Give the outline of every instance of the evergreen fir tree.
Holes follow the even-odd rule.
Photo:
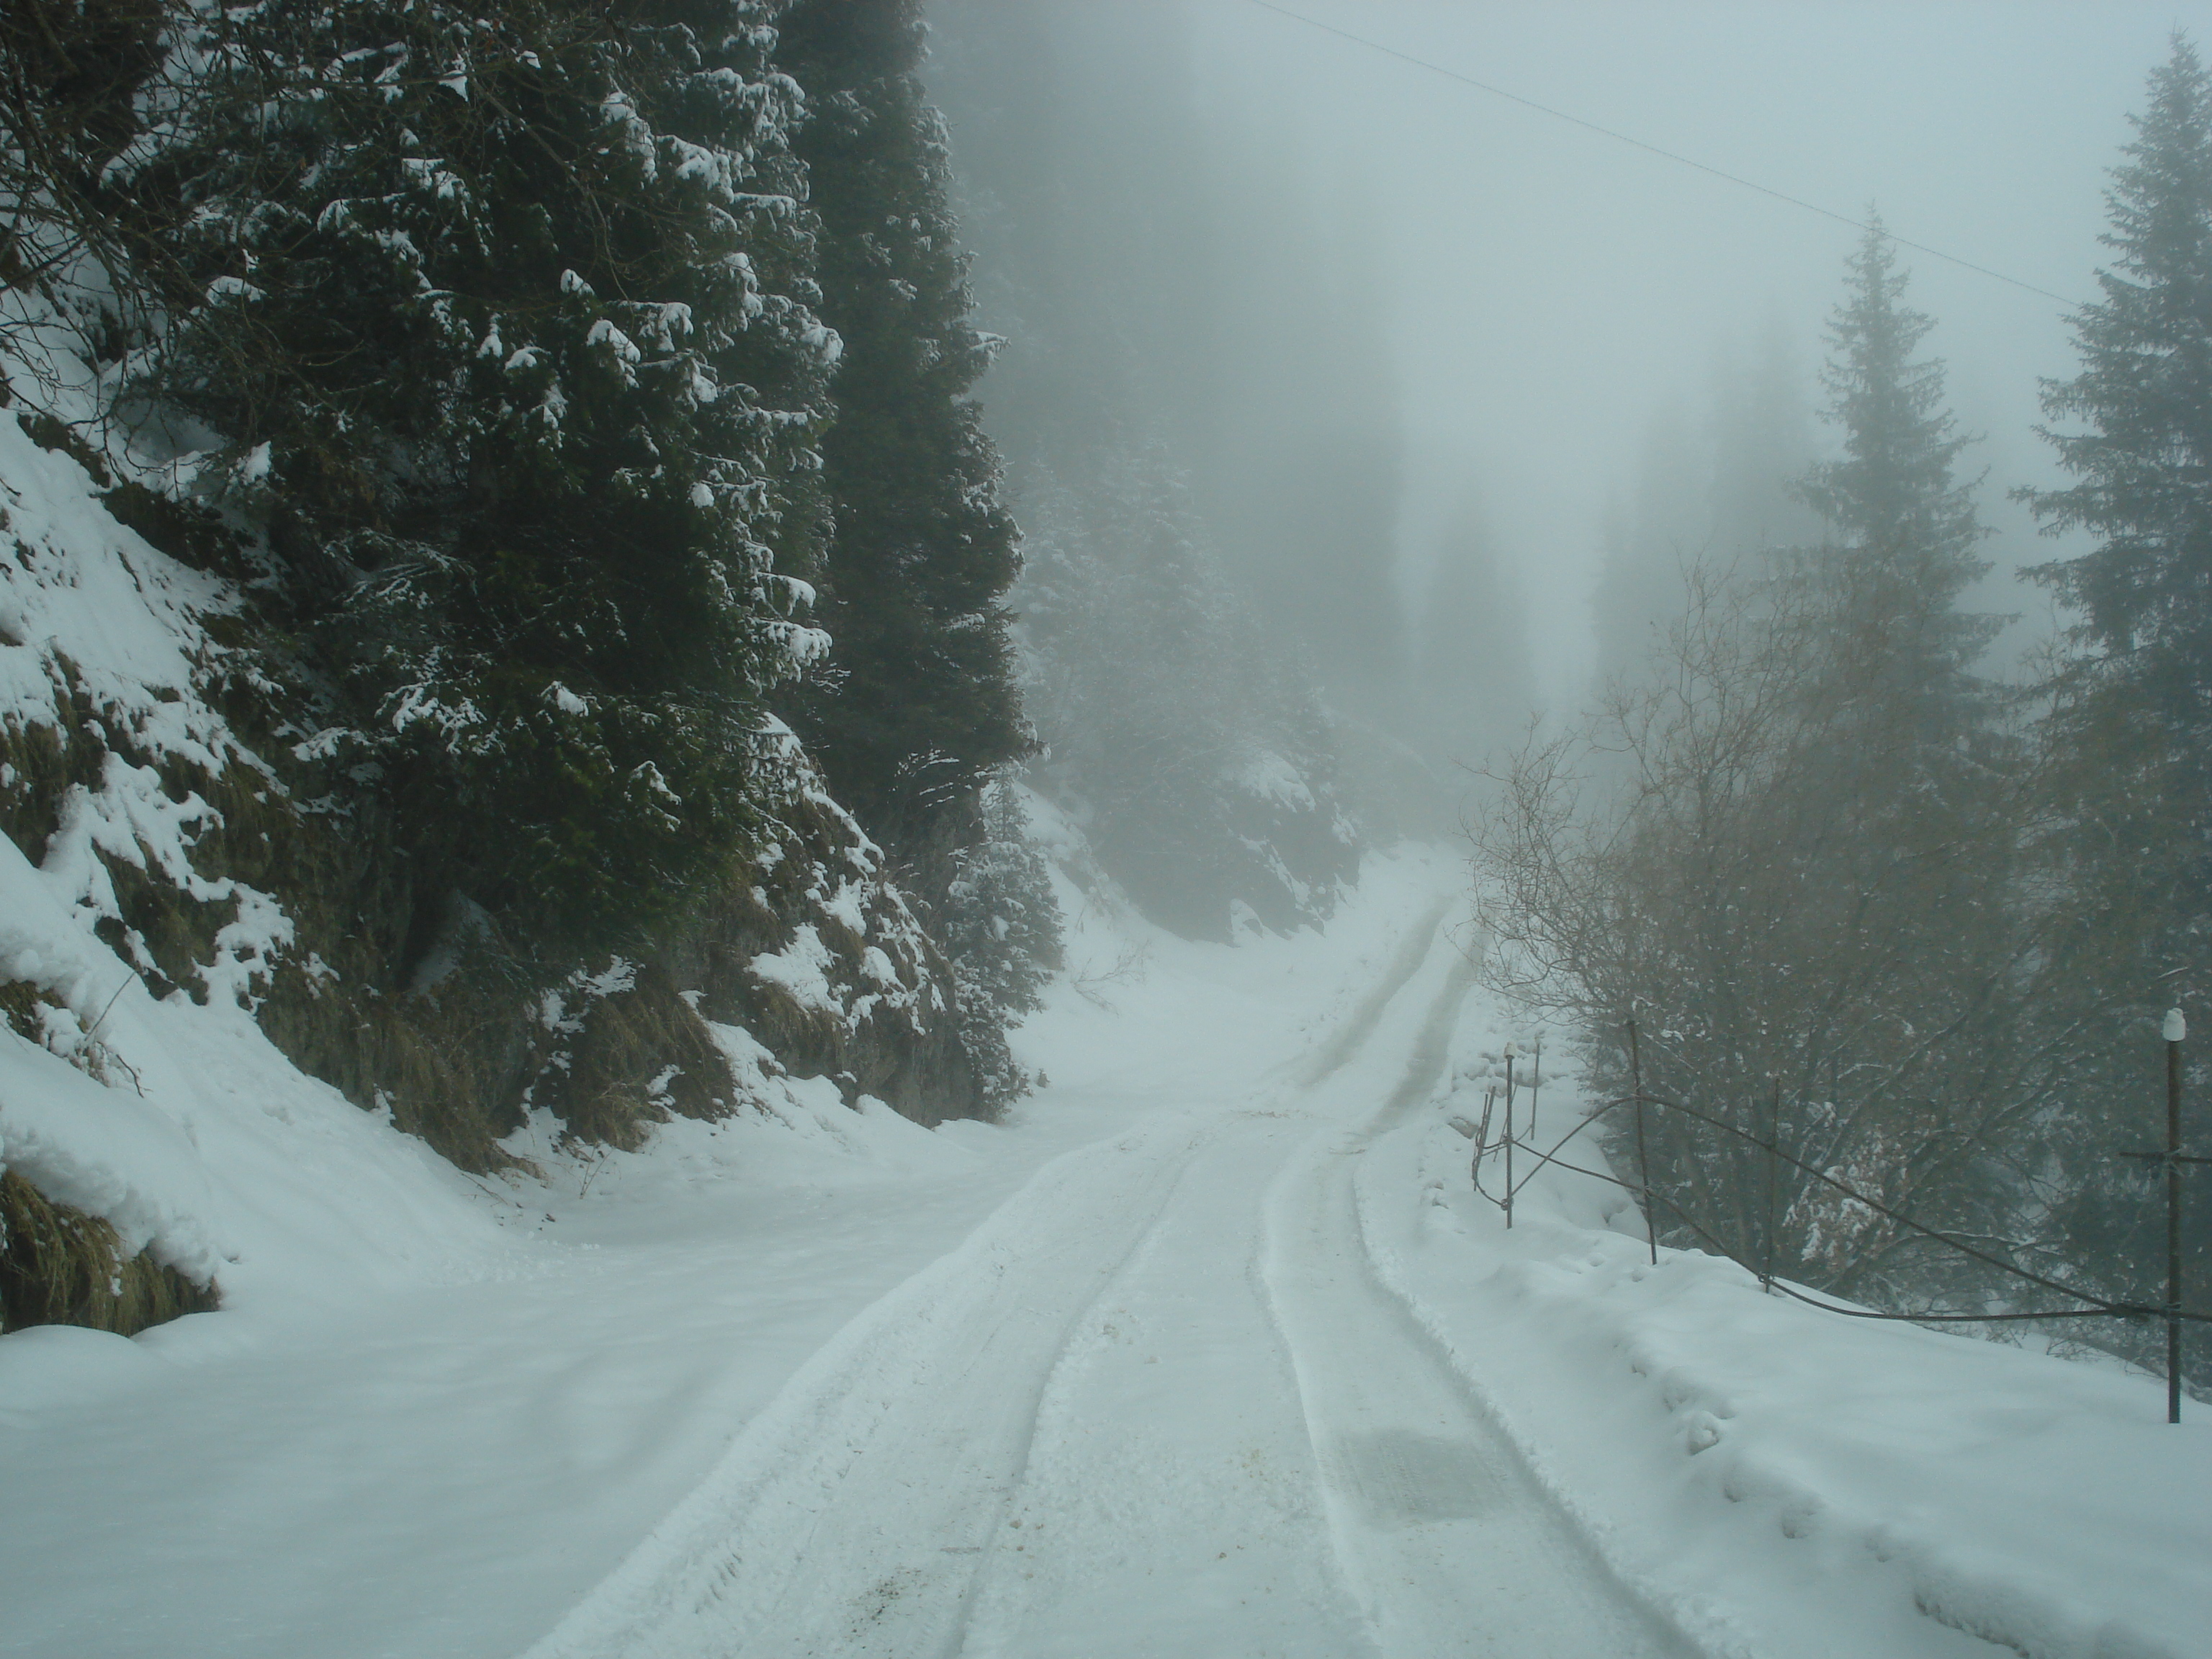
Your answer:
[[[648,0],[613,11],[578,0],[523,0],[490,16],[444,0],[276,0],[204,21],[211,117],[168,167],[192,225],[187,252],[207,299],[182,319],[159,392],[229,439],[231,502],[264,517],[267,603],[292,623],[327,689],[324,729],[301,738],[391,804],[416,873],[416,948],[460,889],[525,937],[590,949],[641,926],[742,844],[766,690],[818,650],[821,636],[793,617],[817,538],[814,453],[832,342],[805,306],[811,240],[801,171],[787,143],[799,92],[769,62],[771,5],[754,0]]]
[[[979,804],[977,832],[963,850],[943,908],[942,945],[953,962],[962,1006],[962,1034],[988,1109],[995,1111],[1027,1091],[1027,1079],[1012,1058],[1006,1036],[1006,1018],[1041,1009],[1040,988],[1062,960],[1062,927],[1046,859],[1029,837],[1019,799],[1012,785],[1002,777],[986,788]]]
[[[2157,1034],[2162,1010],[2179,1003],[2197,1021],[2212,984],[2212,80],[2191,43],[2177,33],[2166,60],[2149,75],[2146,104],[2107,192],[2113,265],[2098,273],[2102,295],[2074,319],[2081,373],[2043,387],[2048,438],[2075,482],[2057,490],[2021,492],[2051,531],[2087,531],[2097,539],[2091,552],[2030,572],[2075,610],[2067,652],[2044,688],[2051,710],[2043,724],[2050,813],[2040,844],[2047,884],[2059,896],[2050,940],[2053,993],[2038,1011],[2078,1074],[2069,1119],[2076,1132],[2054,1143],[2048,1182],[2063,1207],[2074,1256],[2111,1295],[2155,1302],[2163,1288],[2143,1267],[2162,1255],[2162,1218],[2148,1172],[2111,1154],[2148,1143],[2161,1092]],[[2192,1283],[2212,1267],[2212,1218],[2192,1206],[2184,1241]],[[2162,1367],[2157,1332],[2094,1329],[2084,1337]],[[2203,1066],[2191,1066],[2184,1136],[2198,1148],[2211,1128]],[[2186,1336],[2185,1370],[2200,1379],[2212,1364],[2212,1343],[2194,1329]]]
[[[2169,60],[2151,75],[2148,106],[2108,194],[2112,227],[2101,240],[2118,254],[2115,268],[2098,273],[2104,301],[2081,307],[2075,325],[2083,368],[2074,380],[2045,384],[2045,409],[2055,419],[2084,422],[2086,431],[2046,433],[2076,483],[2028,497],[2053,529],[2087,528],[2103,539],[2097,550],[2040,573],[2083,613],[2076,638],[2175,730],[2197,730],[2203,720],[2204,687],[2212,672],[2212,500],[2204,485],[2212,468],[2212,80],[2188,41],[2176,37]]]
[[[1867,720],[1899,723],[1884,735],[1888,750],[1913,736],[1929,753],[1942,749],[1973,721],[1981,693],[1970,672],[1996,629],[1993,619],[1958,611],[1956,599],[1989,566],[1975,551],[1984,535],[1972,503],[1973,483],[1955,478],[1957,459],[1967,443],[1945,405],[1943,362],[1913,356],[1933,325],[1930,318],[1900,303],[1907,279],[1877,216],[1847,265],[1847,294],[1830,323],[1831,356],[1821,379],[1832,398],[1825,417],[1843,429],[1844,455],[1812,468],[1797,493],[1831,527],[1827,545],[1801,561],[1795,578],[1832,590],[1827,603],[1843,629],[1823,647],[1829,654],[1882,664],[1877,682],[1853,690]]]
[[[2114,266],[2098,274],[2104,297],[2075,319],[2081,373],[2044,387],[2046,413],[2075,428],[2045,429],[2075,483],[2058,490],[2024,492],[2051,531],[2086,530],[2100,538],[2094,551],[2033,572],[2079,612],[2070,636],[2075,652],[2056,675],[2051,731],[2071,814],[2092,831],[2083,858],[2099,863],[2098,840],[2117,849],[2109,871],[2091,878],[2109,885],[2102,907],[2129,917],[2148,949],[2129,975],[2151,1000],[2186,989],[2201,995],[2208,944],[2212,944],[2212,81],[2191,45],[2177,35],[2167,60],[2150,75],[2148,103],[2108,193]],[[2153,993],[2148,979],[2183,970],[2188,981]]]
[[[147,145],[149,120],[166,125],[178,117],[178,87],[162,84],[176,0],[17,0],[0,11],[0,343],[15,346],[29,316],[23,301],[33,292],[82,325],[87,361],[112,362],[121,348],[143,343],[146,289],[158,288],[173,222],[138,198],[132,154]],[[19,373],[35,352],[16,353]]]
[[[948,195],[950,172],[941,119],[926,103],[918,75],[924,38],[919,0],[803,0],[782,19],[780,60],[808,90],[809,116],[798,140],[820,220],[820,313],[843,342],[833,390],[838,418],[823,441],[824,481],[836,523],[823,577],[822,617],[835,641],[830,672],[801,703],[794,718],[840,797],[880,837],[913,857],[941,826],[964,840],[977,787],[1029,743],[1015,685],[1004,597],[1018,568],[1014,524],[998,496],[1000,462],[968,393],[989,362],[990,343],[975,327]]]

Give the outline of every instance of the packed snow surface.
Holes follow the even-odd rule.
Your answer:
[[[2212,1611],[2212,1431],[2163,1424],[2163,1389],[2142,1377],[1947,1334],[1848,1321],[1771,1297],[1730,1264],[1664,1250],[1656,1268],[1618,1188],[1546,1172],[1523,1190],[1512,1231],[1468,1186],[1468,1145],[1449,1124],[1493,1081],[1513,1025],[1473,983],[1481,942],[1445,855],[1381,858],[1327,932],[1194,945],[1068,890],[1071,969],[1018,1041],[1050,1083],[1000,1126],[919,1127],[820,1081],[768,1091],[772,1106],[718,1126],[672,1123],[640,1154],[564,1153],[540,1120],[512,1143],[546,1178],[477,1183],[285,1066],[236,1007],[125,997],[110,1017],[118,1048],[155,1071],[106,1164],[90,1131],[58,1153],[143,1189],[147,1231],[220,1256],[228,1305],[129,1339],[46,1327],[0,1339],[0,1653],[54,1659],[664,1656],[2042,1656],[2107,1659],[2203,1654]],[[71,1114],[92,1081],[27,1044],[0,1069],[11,1136]],[[1566,1075],[1543,1078],[1539,1133],[1553,1139],[1581,1110]],[[9,890],[37,896],[45,879],[22,866]]]

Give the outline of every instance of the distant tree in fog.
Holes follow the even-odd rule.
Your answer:
[[[1692,562],[1756,571],[1770,551],[1818,539],[1821,522],[1794,488],[1814,459],[1808,377],[1802,375],[1779,322],[1765,331],[1745,362],[1729,353],[1717,363],[1702,418],[1679,401],[1654,416],[1642,441],[1633,493],[1613,500],[1605,520],[1603,559],[1594,602],[1600,678],[1630,668],[1658,643],[1665,622],[1680,610],[1683,570]]]
[[[1316,184],[1296,126],[1280,109],[1250,131],[1205,103],[1191,73],[1188,0],[934,0],[932,90],[948,108],[987,315],[1011,341],[991,374],[986,401],[993,428],[1016,467],[1046,456],[1057,471],[1085,447],[1112,447],[1132,430],[1172,448],[1218,562],[1264,622],[1297,647],[1303,671],[1336,699],[1376,716],[1399,676],[1406,629],[1393,579],[1402,442],[1372,227]]]
[[[1315,689],[1365,686],[1393,666],[1399,621],[1389,574],[1395,441],[1378,325],[1278,158],[1233,155],[1189,83],[1185,3],[1070,0],[943,0],[933,7],[932,91],[946,106],[986,316],[1010,338],[983,388],[988,424],[1006,453],[1029,566],[1016,593],[1032,715],[1050,752],[1030,776],[1086,827],[1101,862],[1155,918],[1186,932],[1226,937],[1236,903],[1281,927],[1324,915],[1358,856],[1350,822],[1336,804],[1336,734]]]
[[[1796,487],[1814,459],[1815,444],[1811,376],[1805,373],[1787,329],[1779,318],[1771,320],[1744,359],[1728,352],[1716,367],[1708,427],[1713,457],[1709,495],[1710,522],[1715,551],[1729,557],[1770,549],[1798,545],[1820,538],[1822,523]]]
[[[1267,925],[1284,929],[1326,915],[1358,863],[1358,839],[1337,802],[1332,726],[1310,689],[1223,574],[1189,504],[1188,485],[1156,445],[1093,459],[1093,470],[1035,489],[1025,507],[1030,559],[1022,629],[1030,670],[1029,701],[1051,750],[1032,774],[1084,826],[1103,864],[1153,919],[1190,937],[1231,938],[1238,903]]]
[[[1526,605],[1510,567],[1501,558],[1472,501],[1463,503],[1441,536],[1419,610],[1413,702],[1426,745],[1439,759],[1480,763],[1489,751],[1518,738],[1535,703]]]
[[[1782,1150],[1925,1220],[2032,1245],[2040,1218],[2027,1177],[2060,1098],[2061,1076],[2026,1040],[2021,990],[2035,974],[2034,936],[2011,899],[2019,834],[2011,813],[2016,770],[1996,703],[1972,673],[1990,625],[1957,608],[1980,538],[1936,360],[1916,356],[1929,322],[1905,305],[1893,246],[1875,230],[1850,259],[1825,381],[1844,453],[1805,476],[1801,495],[1826,520],[1826,538],[1757,562],[1692,563],[1686,609],[1667,623],[1646,675],[1617,680],[1586,730],[1525,750],[1504,779],[1504,804],[1484,825],[1480,858],[1497,892],[1501,977],[1589,1030],[1601,1087],[1626,1089],[1626,1022],[1642,1022],[1646,1085],[1763,1135],[1778,1088]],[[1790,1276],[1893,1304],[1985,1289],[1916,1238],[1784,1167],[1773,1248]],[[1759,1259],[1769,1245],[1762,1165],[1744,1144],[1661,1112],[1650,1136],[1661,1231]],[[1594,809],[1584,790],[1595,763],[1630,780],[1615,800]]]
[[[1842,430],[1844,454],[1811,468],[1796,493],[1829,526],[1832,540],[1801,561],[1798,579],[1832,587],[1837,620],[1865,637],[1832,641],[1830,648],[1887,655],[1881,680],[1857,695],[1881,724],[1874,729],[1886,764],[1948,770],[1962,744],[1986,721],[1988,690],[1970,672],[2001,625],[1996,618],[1960,611],[1958,599],[1990,567],[1978,550],[1986,534],[1973,507],[1975,483],[1955,477],[1960,455],[1968,443],[1945,404],[1945,368],[1940,359],[1915,359],[1933,320],[1901,303],[1906,281],[1877,216],[1850,263],[1847,296],[1831,324],[1832,355],[1821,377],[1831,400],[1823,417]]]
[[[1323,216],[1307,186],[1279,156],[1249,161],[1257,189],[1240,177],[1207,204],[1220,248],[1214,262],[1216,327],[1201,364],[1214,384],[1212,426],[1188,435],[1197,499],[1215,526],[1230,569],[1244,581],[1262,617],[1279,632],[1302,641],[1314,675],[1336,701],[1383,725],[1400,724],[1403,646],[1407,632],[1394,576],[1403,445],[1377,276],[1362,256],[1376,244],[1371,227]]]
[[[1663,623],[1680,610],[1684,567],[1705,556],[1711,532],[1704,486],[1710,475],[1710,459],[1686,413],[1679,404],[1654,415],[1643,434],[1633,492],[1613,495],[1605,519],[1603,556],[1593,603],[1599,683],[1642,660],[1657,642]]]
[[[2178,1003],[2203,1030],[2212,978],[2212,81],[2189,42],[2176,36],[2168,59],[2149,76],[2147,102],[2107,193],[2113,266],[2098,273],[2103,297],[2074,319],[2081,372],[2044,386],[2048,437],[2074,482],[2061,489],[2022,492],[2049,529],[2088,531],[2098,541],[2092,551],[2030,573],[2074,608],[2076,618],[2044,689],[2051,823],[2039,850],[2065,908],[2051,945],[2062,989],[2041,1018],[2069,1035],[2093,1067],[2081,1098],[2104,1103],[2103,1133],[2059,1150],[2070,1232],[2095,1249],[2094,1267],[2112,1293],[2155,1298],[2163,1222],[2148,1171],[2111,1155],[2153,1143],[2162,1115],[2159,1013]],[[2189,1218],[2191,1283],[2201,1287],[2212,1267],[2212,1217],[2199,1205]],[[2208,1070],[2192,1066],[2185,1138],[2201,1152],[2212,1121],[2203,1105]],[[2200,1377],[2212,1361],[2212,1343],[2192,1331],[2186,1364]]]

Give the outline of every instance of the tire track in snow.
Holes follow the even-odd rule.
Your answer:
[[[1379,1024],[1385,1011],[1426,962],[1451,900],[1440,896],[1409,932],[1382,976],[1337,1032],[1295,1073],[1297,1085],[1311,1089],[1345,1066],[1359,1053]]]
[[[1453,1026],[1478,964],[1464,958],[1449,970],[1396,1088],[1358,1129],[1316,1135],[1269,1193],[1265,1279],[1294,1365],[1342,1571],[1359,1591],[1372,1639],[1389,1659],[1455,1656],[1606,1655],[1606,1659],[1692,1659],[1692,1644],[1620,1584],[1585,1535],[1538,1484],[1518,1452],[1396,1297],[1381,1281],[1369,1260],[1352,1185],[1357,1160],[1372,1140],[1427,1097],[1445,1062]]]
[[[1337,1570],[1293,1375],[1258,1274],[1261,1200],[1283,1164],[1311,1132],[1310,1114],[1277,1103],[1231,1115],[1224,1133],[1200,1151],[1160,1222],[1098,1301],[1054,1370],[1039,1415],[1034,1456],[980,1582],[962,1659],[1098,1659],[1108,1654],[1267,1655],[1270,1659],[1344,1659],[1369,1651],[1353,1596]]]
[[[1448,1063],[1450,1043],[1465,998],[1473,986],[1490,943],[1486,927],[1476,933],[1474,953],[1459,951],[1435,1001],[1419,1031],[1403,1076],[1382,1110],[1362,1133],[1369,1139],[1402,1121],[1410,1108],[1427,1098]],[[1440,911],[1431,928],[1435,933],[1442,918]]]
[[[1029,1468],[1042,1402],[1071,1345],[1093,1309],[1153,1241],[1189,1171],[1201,1134],[1163,1161],[1142,1204],[1115,1203],[1114,1219],[1141,1218],[1133,1233],[1117,1227],[1101,1265],[1065,1260],[1103,1242],[1094,1237],[1060,1248],[1026,1231],[1020,1279],[942,1334],[957,1362],[887,1425],[879,1459],[855,1462],[796,1558],[783,1594],[766,1613],[758,1638],[728,1651],[736,1656],[831,1655],[905,1659],[961,1653],[982,1572]]]
[[[1209,1147],[1248,1172],[1236,1205],[1244,1229],[1231,1278],[1250,1285],[1262,1235],[1261,1200],[1311,1110],[1268,1111],[1267,1099],[1207,1119],[1169,1113],[1048,1164],[959,1248],[894,1291],[816,1354],[770,1405],[740,1431],[720,1468],[526,1657],[532,1659],[794,1659],[801,1656],[953,1656],[967,1642],[988,1568],[1006,1558],[1009,1511],[1029,1480],[1040,1413],[1048,1392],[1080,1372],[1070,1346],[1098,1330],[1101,1302],[1127,1285],[1171,1212],[1219,1209],[1218,1194],[1178,1206],[1190,1172]],[[1378,983],[1298,1076],[1309,1086],[1345,1067],[1369,1042],[1394,1001],[1429,959],[1447,905],[1441,900],[1413,927]],[[1333,1563],[1293,1377],[1283,1376],[1295,1469],[1283,1472],[1313,1546],[1304,1558],[1314,1576],[1330,1577]],[[1238,1359],[1249,1373],[1255,1351],[1285,1370],[1265,1289],[1254,1285],[1255,1334]],[[1361,1645],[1357,1620],[1340,1593],[1327,1654]],[[1054,1633],[1085,1644],[1092,1633],[1060,1623]],[[1238,1117],[1286,1121],[1237,1133]]]
[[[722,1466],[610,1577],[526,1656],[526,1659],[795,1659],[803,1655],[915,1656],[957,1651],[976,1574],[1021,1476],[1046,1382],[1085,1315],[1156,1227],[1200,1139],[1201,1125],[1170,1117],[1065,1155],[1048,1166],[963,1244],[884,1298],[822,1349],[735,1441]]]
[[[1291,1360],[1261,1274],[1264,1200],[1285,1163],[1312,1133],[1316,1111],[1303,1095],[1355,1058],[1430,958],[1449,901],[1440,898],[1411,926],[1377,981],[1279,1095],[1225,1115],[1141,1247],[1131,1254],[1047,1379],[1030,1466],[981,1577],[961,1651],[965,1659],[1080,1659],[1129,1651],[1335,1659],[1372,1650],[1334,1552]],[[1449,1025],[1424,1041],[1441,1061]]]

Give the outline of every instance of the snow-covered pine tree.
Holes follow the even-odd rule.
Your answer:
[[[940,911],[939,939],[953,963],[963,1004],[962,1034],[988,1109],[994,1112],[1027,1091],[1028,1080],[1008,1052],[1006,1016],[1030,1013],[1042,1006],[1039,991],[1062,959],[1062,924],[1046,859],[1030,837],[1018,792],[1003,776],[984,789],[979,805],[977,834],[959,852],[957,870]]]
[[[519,0],[489,14],[442,0],[277,1],[203,16],[194,42],[214,112],[166,166],[191,215],[188,253],[204,301],[180,318],[155,393],[222,434],[228,504],[264,526],[267,602],[293,626],[327,693],[321,730],[295,735],[392,808],[415,889],[410,954],[462,890],[517,936],[589,949],[634,931],[742,844],[763,692],[818,650],[822,636],[796,618],[819,530],[817,441],[834,341],[809,310],[811,236],[801,169],[787,143],[800,94],[772,64],[767,0],[656,0],[614,10],[576,0]]]
[[[136,333],[100,325],[55,385],[100,373],[129,388],[107,455],[50,418],[39,441],[118,481],[108,505],[178,556],[233,578],[196,653],[229,720],[273,765],[167,758],[80,709],[25,738],[40,764],[9,770],[8,830],[35,859],[58,793],[113,758],[159,764],[168,798],[206,814],[193,874],[244,881],[283,906],[297,947],[266,960],[251,990],[264,1028],[295,1061],[471,1168],[495,1167],[525,1104],[552,1109],[577,1138],[632,1146],[661,1115],[734,1110],[746,1089],[701,1020],[745,1025],[798,1075],[830,1075],[926,1122],[987,1108],[960,1032],[956,978],[882,857],[767,704],[823,640],[800,613],[825,519],[817,443],[836,342],[811,308],[815,239],[802,162],[786,141],[803,95],[775,61],[774,3],[520,0],[480,17],[455,5],[273,3],[222,11],[182,0],[64,13],[71,52],[126,12],[159,59],[100,96],[132,105],[135,123],[62,159],[172,228],[157,255],[135,230],[106,296],[137,301]],[[117,896],[100,915],[157,989],[195,982],[225,915],[118,858]],[[14,173],[62,202],[70,183],[12,130],[32,54],[0,31],[0,131]],[[827,940],[811,999],[787,995],[766,960],[811,937]],[[59,302],[18,270],[0,295],[52,314]],[[67,277],[95,302],[104,291],[79,245]]]
[[[1030,744],[1017,693],[1004,595],[1018,571],[1015,526],[999,495],[1000,461],[968,392],[988,363],[990,343],[975,327],[948,191],[950,173],[942,119],[926,102],[919,76],[924,36],[919,0],[802,0],[781,19],[779,62],[807,88],[807,118],[797,137],[819,219],[819,313],[843,342],[833,388],[837,419],[823,441],[824,485],[836,520],[822,582],[822,620],[835,641],[828,672],[794,707],[793,720],[839,794],[882,841],[916,866],[925,898],[941,898],[954,848],[975,836],[975,795],[985,780]]]
[[[174,9],[168,0],[21,0],[0,11],[0,346],[27,347],[34,318],[63,317],[77,323],[86,360],[113,362],[143,314],[139,292],[155,278],[167,218],[140,198],[125,153],[143,143],[151,108],[161,101],[148,95],[167,62],[164,36]],[[17,374],[29,374],[35,353],[12,350]]]
[[[988,776],[1032,746],[1018,693],[1005,597],[1018,570],[1015,525],[1000,498],[1000,461],[969,392],[989,362],[991,343],[975,328],[950,192],[945,133],[919,81],[925,33],[919,0],[799,0],[781,20],[779,60],[808,90],[808,115],[797,139],[818,216],[819,313],[843,343],[833,387],[837,418],[823,441],[823,484],[835,519],[823,576],[821,618],[835,641],[827,665],[792,706],[792,718],[839,796],[890,849],[956,966],[963,1039],[989,1110],[1022,1093],[1024,1081],[1008,1054],[1005,1024],[1034,1005],[1033,988],[1000,969],[1029,944],[1008,944],[986,923],[1005,921],[994,884],[1032,862],[1001,784],[995,811],[981,797]],[[1024,902],[1052,904],[1042,877]]]

